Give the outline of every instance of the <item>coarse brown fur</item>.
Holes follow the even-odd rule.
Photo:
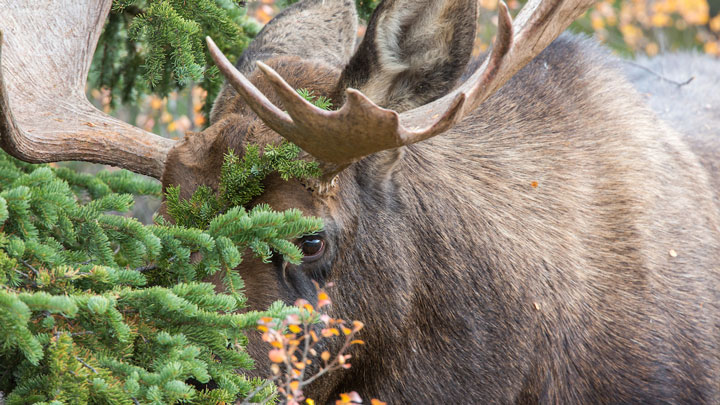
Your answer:
[[[352,369],[319,380],[305,391],[320,404],[334,400],[340,392],[356,390],[365,398],[376,397],[393,404],[478,403],[720,403],[720,210],[716,201],[718,172],[709,172],[689,145],[690,141],[657,118],[625,78],[613,57],[587,39],[564,34],[467,118],[447,133],[401,150],[378,153],[348,167],[338,176],[334,194],[318,196],[299,182],[268,178],[266,192],[256,200],[279,210],[294,207],[325,219],[327,251],[321,260],[294,267],[277,258],[271,265],[248,260],[240,268],[251,308],[260,310],[277,298],[290,303],[300,296],[313,301],[312,279],[322,284],[333,281],[331,315],[366,322],[361,338],[368,342],[353,352]],[[410,84],[427,79],[421,66],[428,61],[468,62],[469,48],[447,23],[437,37],[424,33],[400,50],[410,61],[403,70],[405,93],[381,65],[380,52],[393,52],[370,34],[347,68],[303,55],[337,45],[296,40],[295,48],[262,57],[296,88],[310,88],[321,94],[337,94],[337,85],[373,86],[374,101],[404,110],[440,96],[454,86],[463,69],[432,69],[434,84],[419,93]],[[171,152],[163,184],[179,184],[186,197],[199,184],[216,185],[223,153],[230,147],[240,152],[247,143],[280,141],[233,93],[218,100],[212,128],[187,138]],[[268,375],[266,348],[254,334],[248,349],[258,362],[257,375]],[[423,38],[445,38],[444,57],[423,58]],[[323,3],[345,10],[333,15],[355,21],[351,2],[315,1],[300,3],[306,10]],[[419,15],[402,16],[387,0],[378,13],[395,12],[405,33]],[[285,31],[305,25],[320,26],[322,21],[292,20],[292,8],[285,12]],[[444,4],[469,8],[453,15],[474,15],[474,1],[445,0]],[[251,73],[250,80],[274,102],[272,91],[259,73]],[[416,8],[429,25],[443,7]],[[386,19],[375,16],[367,33],[382,32]],[[348,55],[354,44],[348,39],[340,55]],[[376,82],[392,83],[382,95]],[[716,126],[709,135],[720,135]]]

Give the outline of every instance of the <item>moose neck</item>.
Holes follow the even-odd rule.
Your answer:
[[[717,208],[710,199],[691,193],[695,183],[709,181],[696,159],[672,132],[652,130],[655,118],[641,106],[625,81],[608,66],[603,72],[595,68],[606,63],[605,54],[592,49],[574,64],[562,63],[568,52],[578,55],[579,39],[564,37],[546,51],[453,131],[403,150],[375,155],[352,166],[339,180],[340,196],[348,226],[340,245],[359,247],[340,251],[334,268],[342,270],[341,298],[335,300],[338,313],[361,313],[365,316],[367,351],[356,355],[346,381],[373,380],[374,389],[404,403],[461,402],[469,398],[503,398],[511,403],[521,392],[529,398],[566,398],[573,378],[567,367],[582,365],[598,374],[587,378],[599,384],[615,383],[617,392],[638,390],[634,383],[651,381],[653,386],[662,389],[662,358],[680,358],[679,347],[654,347],[660,332],[633,321],[643,318],[680,328],[673,304],[656,305],[656,291],[681,283],[674,263],[668,263],[668,248],[700,236],[713,241],[710,229],[718,229]],[[715,243],[706,252],[687,252],[688,271],[711,267],[720,249]],[[695,299],[714,294],[712,287],[695,280],[692,291],[703,291]],[[611,364],[636,364],[638,369],[617,371]],[[453,385],[453,381],[483,381],[479,386]],[[601,397],[575,397],[581,402],[603,402]],[[713,226],[690,229],[685,224],[709,222]],[[704,206],[704,212],[687,213],[686,206]],[[683,166],[684,173],[670,173],[661,168]],[[352,370],[373,370],[373,376],[354,374]],[[639,350],[621,349],[631,340]],[[667,162],[667,149],[680,163]],[[403,342],[403,347],[388,347],[388,342]],[[601,350],[588,349],[599,342],[606,346]],[[613,116],[614,122],[591,118]],[[665,218],[661,221],[648,221],[644,218]],[[393,293],[378,297],[379,290]],[[445,381],[441,390],[435,382]]]

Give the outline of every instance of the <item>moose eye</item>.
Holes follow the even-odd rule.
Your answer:
[[[316,235],[310,235],[304,237],[300,239],[298,244],[304,256],[303,262],[311,262],[316,260],[320,258],[323,254],[325,250],[325,242],[320,236]]]

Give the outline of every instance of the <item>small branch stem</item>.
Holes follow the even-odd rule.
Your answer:
[[[79,357],[78,356],[74,356],[77,361],[79,362],[84,366],[89,369],[94,373],[97,374],[98,372],[91,366]]]
[[[26,261],[24,259],[20,259],[21,263],[29,269],[37,276],[39,276],[39,271],[34,267]]]
[[[245,399],[243,400],[242,405],[249,405],[254,403],[248,402],[248,401],[272,383],[272,380],[266,380],[263,384],[257,387],[247,395]]]
[[[642,65],[635,62],[629,61],[624,61],[624,62],[647,72],[657,77],[663,81],[673,84],[679,87],[685,86],[693,81],[695,77],[691,76],[690,78],[683,82],[679,82],[668,78]]]

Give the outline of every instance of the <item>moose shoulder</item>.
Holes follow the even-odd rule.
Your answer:
[[[249,143],[276,143],[284,138],[293,141],[321,163],[325,175],[316,185],[268,177],[265,193],[253,203],[268,203],[276,209],[295,207],[325,220],[325,230],[316,237],[323,249],[296,266],[276,258],[271,265],[249,260],[240,266],[250,306],[259,310],[275,300],[315,299],[314,283],[334,282],[332,316],[365,321],[364,346],[355,349],[352,369],[316,381],[305,393],[324,404],[347,390],[397,403],[720,403],[720,220],[714,166],[720,150],[706,147],[701,154],[681,124],[667,125],[654,114],[625,77],[617,61],[590,40],[561,33],[591,2],[530,1],[513,25],[501,3],[497,39],[490,54],[464,73],[470,60],[478,10],[475,0],[386,0],[378,7],[357,50],[346,30],[357,25],[353,1],[305,0],[287,9],[276,23],[268,25],[235,69],[211,44],[211,52],[229,82],[215,106],[211,128],[170,145],[153,138],[137,147],[137,155],[158,160],[152,170],[136,159],[124,163],[112,155],[98,154],[50,156],[30,151],[22,145],[45,145],[42,128],[30,127],[26,106],[17,109],[14,97],[27,91],[7,78],[25,77],[3,60],[3,76],[10,87],[0,101],[3,148],[22,158],[35,161],[70,158],[111,163],[162,178],[165,186],[179,184],[187,194],[200,184],[216,185],[222,156],[229,147],[239,152]],[[297,87],[331,96],[339,111],[319,111],[295,96]],[[268,375],[267,353],[258,336],[252,335],[249,350],[257,362],[256,375]],[[83,127],[63,144],[65,150],[80,151],[92,138]],[[288,40],[287,34],[316,26],[330,30],[304,41]],[[702,134],[718,137],[717,126]],[[120,126],[115,132],[138,131]],[[15,60],[10,37],[10,60]]]

